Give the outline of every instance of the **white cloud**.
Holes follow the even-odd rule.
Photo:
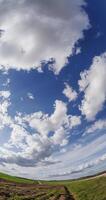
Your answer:
[[[79,46],[76,50],[76,55],[81,53],[81,48]]]
[[[1,130],[6,126],[10,125],[12,123],[11,118],[8,114],[8,110],[10,105],[11,105],[10,99],[10,95],[11,95],[10,91],[6,90],[2,91],[4,90],[0,91],[0,99],[1,97],[0,102],[0,130]]]
[[[7,91],[3,90],[5,91],[0,91],[0,97],[5,98],[3,99],[8,99],[9,98],[11,94],[10,95],[10,91],[5,90]]]
[[[3,114],[7,113],[8,108],[10,104],[6,99],[5,101],[2,101],[4,102],[0,104],[0,112]]]
[[[48,135],[51,131],[53,134],[53,131],[55,136],[55,130],[56,132],[56,134],[63,131],[60,131],[60,129],[63,130],[64,128],[64,132],[67,133],[68,130],[73,128],[81,123],[80,116],[75,116],[67,115],[67,104],[59,100],[56,100],[55,103],[54,107],[54,111],[50,116],[41,112],[34,113],[30,115],[25,117],[25,120],[29,123],[30,127],[34,128],[34,129],[42,135]],[[67,134],[64,134],[64,138],[65,136]]]
[[[41,112],[32,113],[32,114],[25,117],[25,119],[29,124],[29,125],[42,135],[47,135],[50,133],[48,132],[53,132],[59,128],[66,123],[66,119],[68,118],[67,113],[67,106],[64,102],[57,100],[56,99],[54,107],[54,111],[52,115],[50,116],[47,114],[45,114],[40,111]]]
[[[105,158],[102,156],[104,149],[105,151],[106,143],[106,136],[104,135],[100,136],[100,137],[95,139],[87,144],[84,141],[85,138],[83,138],[83,144],[78,144],[78,147],[73,148],[73,144],[69,147],[68,145],[68,151],[62,152],[64,148],[62,145],[60,150],[59,148],[57,152],[56,150],[56,146],[47,138],[49,137],[40,137],[39,134],[32,134],[28,132],[26,138],[25,142],[26,146],[19,147],[18,152],[15,152],[14,149],[7,148],[7,143],[5,149],[1,147],[0,148],[0,162],[4,165],[6,165],[5,169],[8,169],[8,167],[12,168],[14,165],[16,175],[20,173],[22,173],[21,175],[25,176],[23,172],[23,170],[26,174],[26,178],[27,177],[31,178],[46,178],[50,176],[51,175],[53,175],[52,178],[56,179],[55,174],[58,176],[60,174],[59,178],[63,179],[64,178],[60,175],[68,172],[72,172],[70,173],[72,174],[64,175],[65,178],[72,178],[79,177],[79,173],[80,173],[81,176],[87,175],[89,174],[85,174],[87,168],[83,170],[80,172],[78,172],[78,168],[80,170],[82,165],[87,166],[86,163],[91,163],[91,162],[96,160],[94,155],[101,155],[101,161],[97,163],[98,168],[100,163],[102,164],[102,159],[104,162]],[[13,172],[11,168],[10,173],[12,173]],[[51,170],[51,163],[52,165],[52,173]],[[94,148],[94,147],[98,147],[99,148]],[[2,170],[4,170],[3,167]],[[19,143],[22,144],[24,143]],[[91,168],[92,169],[93,165]]]
[[[99,120],[97,121],[90,127],[86,130],[85,134],[88,133],[92,133],[98,130],[101,130],[106,129],[106,120]]]
[[[11,94],[10,91],[0,91],[0,99],[1,97],[0,102],[0,112],[3,116],[4,115],[6,114],[11,103],[10,104],[10,99],[9,98]]]
[[[63,91],[63,94],[68,98],[69,102],[76,100],[77,96],[77,92],[76,91],[71,88],[73,87],[70,87],[66,82],[65,87]]]
[[[10,82],[10,79],[8,77],[7,79],[3,84],[4,88],[5,87],[9,86]]]
[[[75,174],[83,172],[90,168],[91,168],[97,165],[106,160],[106,154],[103,154],[103,155],[94,160],[92,160],[88,162],[84,162],[84,163],[79,165],[75,168],[71,168],[70,170],[62,172],[61,174],[61,172],[57,174],[53,174],[48,177],[57,177],[68,176],[72,174]]]
[[[34,100],[34,97],[32,93],[27,93],[27,95],[29,99]]]
[[[70,126],[73,127],[74,127],[81,124],[81,117],[79,116],[71,116],[69,122],[70,120]]]
[[[59,129],[55,131],[55,133],[52,138],[54,144],[59,144],[61,146],[65,146],[68,142],[68,138],[66,138],[66,132],[64,128],[62,127],[59,128]]]
[[[86,116],[87,120],[94,120],[94,119],[98,112],[102,110],[103,108],[104,103],[106,98],[106,64],[106,53],[105,53],[100,56],[94,58],[93,61],[93,62],[89,70],[82,73],[81,74],[81,80],[79,81],[80,91],[84,91],[84,99],[82,100],[82,104],[80,108],[82,114]]]
[[[13,68],[18,70],[23,69],[29,70],[32,68],[38,68],[39,72],[41,69],[41,61],[48,61],[52,58],[55,58],[56,64],[50,67],[57,75],[64,66],[66,62],[66,57],[72,54],[72,50],[75,44],[79,39],[83,37],[83,30],[88,28],[89,24],[87,15],[81,7],[85,4],[84,0],[57,0],[59,1],[53,0],[49,1],[49,0],[42,1],[42,0],[35,0],[30,1],[26,0],[22,1],[21,0],[17,1],[7,0],[8,1],[2,0],[4,1],[0,1],[0,21],[1,37],[0,42],[1,40],[0,47],[0,60],[1,68],[6,70]]]
[[[57,100],[55,102],[54,108],[55,107],[54,113],[51,115],[50,120],[53,125],[53,126],[58,127],[60,127],[63,123],[64,125],[67,115],[67,106],[64,102]]]
[[[67,145],[70,132],[71,129],[76,126],[80,124],[80,118],[79,116],[75,116],[67,115],[67,104],[59,100],[56,100],[55,103],[54,107],[54,111],[50,116],[41,112],[36,112],[28,115],[24,115],[20,113],[16,113],[18,114],[13,118],[9,118],[7,111],[4,112],[5,119],[7,116],[8,124],[6,120],[5,126],[6,124],[12,131],[11,130],[9,141],[3,146],[6,148],[1,148],[1,153],[3,150],[4,154],[0,154],[0,156],[1,163],[13,163],[22,166],[26,166],[30,167],[32,166],[39,165],[39,163],[46,164],[51,163],[51,161],[49,161],[49,157],[56,151],[57,146],[59,150],[60,149]],[[14,147],[18,149],[18,153],[14,151]],[[6,153],[8,148],[8,154]],[[48,157],[48,162],[47,160]]]
[[[9,141],[10,143],[16,146],[20,146],[20,143],[22,146],[22,142],[23,143],[25,138],[27,134],[27,133],[23,127],[19,125],[15,124],[12,124],[11,126],[12,130],[11,135]]]
[[[63,152],[60,154],[52,156],[61,162],[56,164],[52,167],[52,173],[51,171],[51,167],[48,167],[46,170],[46,174],[47,174],[46,178],[50,175],[52,175],[52,179],[58,179],[58,175],[59,177],[59,179],[63,179],[62,175],[64,174],[64,177],[65,179],[70,178],[77,178],[80,176],[87,176],[89,171],[90,173],[92,169],[96,171],[96,169],[98,170],[100,166],[101,165],[105,166],[106,154],[104,154],[106,147],[106,136],[105,134],[103,135],[99,135],[99,137],[92,140],[89,140],[90,138],[86,141],[86,137],[83,137],[81,142],[81,139],[74,144],[70,145],[70,146],[66,152]],[[101,167],[101,170],[103,170],[103,167]],[[88,137],[90,137],[89,134]],[[104,161],[103,163],[101,162]],[[89,169],[90,167],[90,171]]]

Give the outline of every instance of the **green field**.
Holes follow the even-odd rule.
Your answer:
[[[76,200],[106,200],[106,177],[100,177],[96,178],[88,180],[82,180],[68,183],[68,185],[67,185],[70,191],[73,193]]]
[[[35,183],[33,182],[38,183],[38,181],[34,181],[30,179],[27,179],[18,177],[12,176],[2,173],[0,173],[0,179],[4,179],[8,181],[20,183]]]
[[[34,200],[62,200],[60,199],[69,200],[74,200],[72,199],[79,200],[106,200],[106,176],[96,177],[95,177],[91,179],[85,179],[73,181],[40,181],[39,185],[39,181],[35,181],[27,179],[22,178],[14,177],[1,173],[0,174],[0,179],[6,181],[1,181],[0,184],[0,196],[2,192],[2,194],[4,194],[0,199],[5,200],[3,199],[12,200],[25,200],[23,199],[29,200],[27,199]],[[4,198],[5,194],[8,196]]]
[[[106,200],[106,176],[103,176],[99,177],[95,178],[95,177],[91,179],[85,179],[73,181],[63,181],[49,182],[49,184],[61,184],[65,185],[68,189],[73,195],[75,199],[76,200]]]

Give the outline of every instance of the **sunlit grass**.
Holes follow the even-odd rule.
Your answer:
[[[29,179],[22,178],[8,175],[3,173],[0,173],[0,178],[3,179],[10,181],[13,181],[19,183],[38,183],[38,181],[36,181]]]
[[[75,181],[68,183],[67,188],[68,186],[69,191],[73,193],[76,198],[76,200],[106,200],[106,177],[99,177],[97,178],[86,180]]]

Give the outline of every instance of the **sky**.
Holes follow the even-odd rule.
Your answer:
[[[106,11],[106,1],[104,0],[25,0],[0,0],[0,171],[13,175],[27,178],[53,180],[70,179],[91,175],[106,170],[106,76]]]

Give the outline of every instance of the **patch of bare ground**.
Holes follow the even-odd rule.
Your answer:
[[[67,188],[67,187],[59,185],[55,185],[39,184],[23,184],[11,182],[1,179],[0,180],[0,200],[74,200],[70,193],[69,192]]]

